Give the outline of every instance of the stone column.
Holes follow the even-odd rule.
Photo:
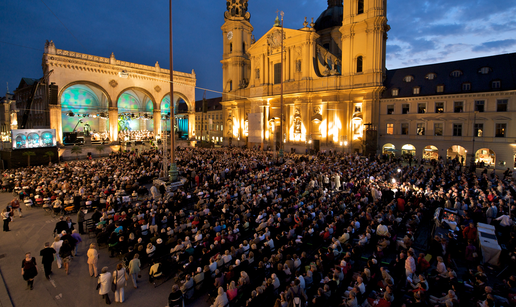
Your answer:
[[[154,131],[154,135],[155,139],[159,136],[161,135],[161,111],[159,110],[153,110],[153,115]]]
[[[49,104],[50,114],[50,127],[51,129],[55,129],[56,133],[56,141],[62,143],[63,139],[62,122],[62,120],[61,105],[55,105]]]
[[[195,137],[194,133],[194,131],[196,135],[198,133],[195,128],[196,126],[196,118],[195,113],[194,111],[190,111],[188,114],[188,138],[191,139]]]
[[[109,107],[109,134],[110,140],[114,142],[119,140],[118,139],[118,108],[116,107]]]

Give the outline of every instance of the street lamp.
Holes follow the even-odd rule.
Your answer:
[[[280,94],[281,113],[280,124],[280,131],[281,129],[280,137],[283,137],[283,119],[284,121],[283,114],[283,66],[284,40],[284,34],[283,21],[284,13],[283,11],[279,14],[281,14],[281,51],[280,55],[281,59],[281,66],[280,79],[281,83]],[[283,140],[280,140],[280,144],[279,155],[282,159],[284,155],[284,144]]]
[[[169,173],[169,181],[174,182],[178,180],[178,175],[177,166],[175,160],[175,138],[174,127],[175,113],[173,95],[174,91],[173,74],[173,48],[172,15],[172,0],[169,0],[169,17],[170,47],[170,107],[170,116],[171,138],[171,163]]]

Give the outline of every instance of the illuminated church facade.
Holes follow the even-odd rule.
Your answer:
[[[247,1],[228,1],[222,31],[224,43],[222,64],[223,83],[224,143],[236,145],[245,142],[250,146],[273,147],[282,141],[285,151],[296,149],[298,153],[310,149],[340,148],[352,152],[375,152],[377,148],[377,125],[379,121],[379,104],[385,76],[385,50],[388,29],[385,0],[360,0],[354,1],[328,0],[328,7],[315,22],[306,20],[300,29],[283,28],[278,16],[274,27],[258,40],[254,39]]]

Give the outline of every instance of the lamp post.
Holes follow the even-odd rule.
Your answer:
[[[169,181],[174,182],[178,180],[178,175],[177,166],[175,160],[175,138],[174,127],[175,113],[173,97],[174,88],[173,77],[173,43],[172,20],[172,0],[169,0],[169,21],[170,43],[170,116],[171,138],[171,161],[169,173]]]
[[[283,150],[284,145],[283,124],[283,64],[284,42],[284,34],[283,21],[284,13],[283,11],[279,14],[281,14],[281,54],[280,52],[281,60],[281,71],[280,76],[281,80],[280,95],[281,115],[280,124],[280,144],[279,155],[282,159],[284,155],[284,148]]]

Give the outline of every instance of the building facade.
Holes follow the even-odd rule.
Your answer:
[[[14,96],[16,101],[16,107],[18,111],[19,120],[22,120],[25,112],[28,112],[26,122],[25,128],[29,129],[44,128],[50,128],[50,116],[48,111],[47,96],[48,90],[47,83],[40,79],[26,78],[22,78],[17,88],[14,92]],[[35,91],[32,103],[30,103],[29,99],[34,91]]]
[[[495,166],[499,168],[516,167],[516,78],[516,53],[392,70],[387,71],[386,88],[380,103],[379,143],[382,152],[403,155],[409,154],[421,159],[452,159],[457,158],[468,166],[472,161],[480,165]]]
[[[195,102],[195,123],[193,129],[195,133],[194,139],[197,141],[209,141],[217,144],[223,142],[223,126],[224,126],[222,105],[220,103],[222,99],[221,97],[216,97],[218,98],[206,99],[206,109],[204,113],[203,108],[203,100],[199,100]],[[177,114],[179,130],[184,132],[188,123],[186,117],[182,117],[187,111],[187,106],[184,104],[180,104],[178,110],[178,114]]]
[[[284,29],[278,15],[274,26],[262,37],[255,40],[248,10],[248,0],[240,1],[227,1],[227,9],[222,30],[224,44],[222,64],[223,76],[223,94],[222,99],[224,122],[223,128],[224,144],[235,144],[241,139],[253,146],[277,146],[282,142],[285,150],[296,149],[303,153],[305,149],[340,148],[344,150],[362,152],[369,147],[376,152],[376,126],[378,122],[379,102],[385,75],[385,45],[389,28],[386,17],[386,4],[384,0],[365,0],[353,1],[329,0],[328,7],[315,22],[304,21],[299,29]]]

